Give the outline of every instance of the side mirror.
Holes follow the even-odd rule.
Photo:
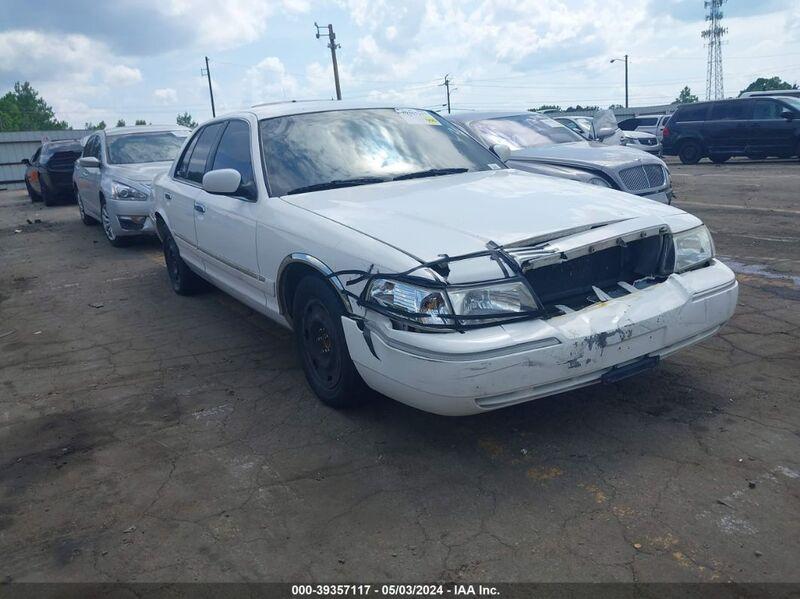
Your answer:
[[[30,160],[28,158],[24,158],[21,160],[21,164],[28,166],[32,165],[31,164]]]
[[[81,167],[86,168],[99,168],[101,164],[99,159],[95,157],[89,156],[79,158],[78,163]]]
[[[241,174],[235,169],[226,168],[209,171],[203,176],[202,185],[204,191],[214,194],[227,195],[236,193],[240,186],[241,182]]]
[[[500,160],[504,163],[510,158],[511,152],[510,148],[505,144],[494,144],[490,149],[497,155]]]
[[[616,133],[617,129],[610,127],[602,127],[597,129],[595,133],[597,140],[602,140],[612,136]]]
[[[782,118],[787,119],[785,120],[792,121],[793,120],[795,115],[794,114],[791,110],[786,109],[781,112],[781,114]]]

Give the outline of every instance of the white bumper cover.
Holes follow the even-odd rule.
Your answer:
[[[634,362],[646,356],[663,357],[714,334],[733,314],[738,296],[738,286],[733,272],[716,259],[709,267],[679,275],[671,275],[665,282],[620,298],[597,304],[577,312],[544,320],[534,320],[458,333],[418,333],[394,330],[388,321],[370,318],[367,324],[376,357],[367,344],[364,333],[354,320],[344,316],[342,321],[350,354],[359,372],[370,387],[394,399],[426,411],[444,415],[468,415],[511,405],[596,383],[612,368]]]

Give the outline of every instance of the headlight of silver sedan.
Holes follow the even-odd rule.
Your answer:
[[[673,269],[675,273],[685,272],[710,261],[715,256],[715,249],[711,235],[707,227],[703,225],[680,233],[673,234],[674,251],[675,259]]]
[[[143,186],[136,186],[118,181],[114,181],[112,184],[112,195],[114,199],[121,200],[135,200],[139,201],[146,200],[149,196],[149,190]]]

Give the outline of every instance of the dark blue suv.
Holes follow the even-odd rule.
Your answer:
[[[756,159],[771,157],[787,158],[800,155],[800,99],[791,97],[753,97],[682,105],[672,116],[663,131],[663,154],[668,155],[677,155],[684,164],[695,164],[706,156],[716,163],[722,163],[734,156],[745,156]]]

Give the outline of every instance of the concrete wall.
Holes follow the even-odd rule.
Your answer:
[[[23,158],[30,158],[41,144],[43,139],[58,140],[80,139],[92,132],[87,130],[56,130],[48,131],[0,132],[0,189],[13,189],[24,188],[24,175],[26,167],[20,163]]]

